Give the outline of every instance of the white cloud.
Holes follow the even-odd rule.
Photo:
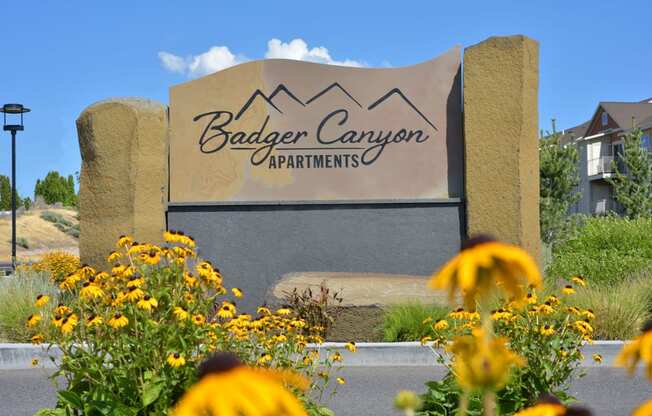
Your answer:
[[[235,55],[225,46],[213,46],[207,51],[198,55],[183,57],[164,51],[159,52],[158,56],[162,66],[170,72],[184,74],[190,77],[197,77],[212,73],[248,61],[243,55]],[[310,48],[303,39],[297,38],[285,43],[275,38],[268,41],[265,58],[272,58],[289,59],[344,66],[359,67],[366,66],[363,62],[347,59],[339,61],[332,58],[327,48],[321,46]]]
[[[278,39],[273,38],[268,43],[268,48],[264,58],[275,58],[299,60],[328,64],[346,66],[359,67],[366,66],[361,62],[348,59],[341,61],[335,60],[331,57],[327,48],[320,46],[310,49],[305,41],[299,38],[294,39],[287,44]]]

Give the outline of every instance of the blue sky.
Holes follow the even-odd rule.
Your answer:
[[[650,48],[652,3],[648,1],[477,1],[333,1],[323,2],[241,1],[109,1],[10,1],[2,5],[0,32],[0,103],[21,102],[34,110],[26,116],[26,130],[18,136],[18,187],[21,195],[32,194],[35,181],[52,169],[68,175],[80,169],[75,120],[82,110],[95,101],[116,96],[140,96],[167,102],[167,87],[224,64],[282,54],[316,60],[365,64],[369,66],[403,66],[427,60],[457,44],[468,47],[493,35],[524,34],[540,41],[540,125],[547,129],[553,116],[561,128],[570,127],[591,117],[598,100],[629,101],[652,97],[652,52]],[[0,131],[0,174],[10,173],[10,142],[8,134]]]

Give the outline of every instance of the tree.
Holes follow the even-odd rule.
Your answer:
[[[8,177],[0,174],[0,211],[8,211],[12,209],[11,192],[11,185],[10,181]],[[16,193],[16,206],[17,208],[23,204],[20,197],[17,190]]]
[[[31,198],[27,197],[23,199],[23,205],[25,209],[25,210],[29,211],[32,205],[32,203]]]
[[[581,198],[577,188],[579,183],[578,166],[578,153],[576,145],[572,143],[564,145],[559,144],[561,135],[553,130],[553,133],[541,138],[539,151],[540,165],[540,218],[541,238],[544,243],[553,245],[568,231],[571,224],[571,219],[569,215],[569,208]]]
[[[66,178],[61,175],[56,171],[50,171],[43,180],[37,180],[34,193],[35,198],[40,195],[47,204],[53,204],[59,202],[67,206],[76,206],[78,198],[75,192],[74,185],[74,178],[71,174]]]
[[[624,139],[623,153],[620,157],[620,164],[613,160],[612,165],[614,172],[613,177],[606,180],[613,186],[614,199],[623,207],[625,215],[630,218],[634,218],[652,215],[652,159],[647,149],[642,146],[642,131],[634,128]]]

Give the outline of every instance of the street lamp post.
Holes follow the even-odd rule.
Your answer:
[[[23,119],[23,114],[31,110],[20,104],[11,103],[13,104],[5,104],[0,110],[3,114],[4,118],[4,124],[3,131],[11,131],[12,143],[12,184],[11,188],[12,214],[12,255],[11,259],[13,273],[16,269],[16,186],[16,132],[24,130]],[[8,125],[7,118],[7,114],[11,115]],[[19,115],[20,124],[17,123],[18,119],[16,117]],[[12,124],[12,116],[14,122]]]

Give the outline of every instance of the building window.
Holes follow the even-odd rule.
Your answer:
[[[646,134],[641,137],[641,147],[649,151],[652,151],[652,145],[650,139],[650,135],[648,134]]]
[[[602,126],[606,126],[608,123],[608,114],[605,112],[604,111],[601,115],[601,122]]]

